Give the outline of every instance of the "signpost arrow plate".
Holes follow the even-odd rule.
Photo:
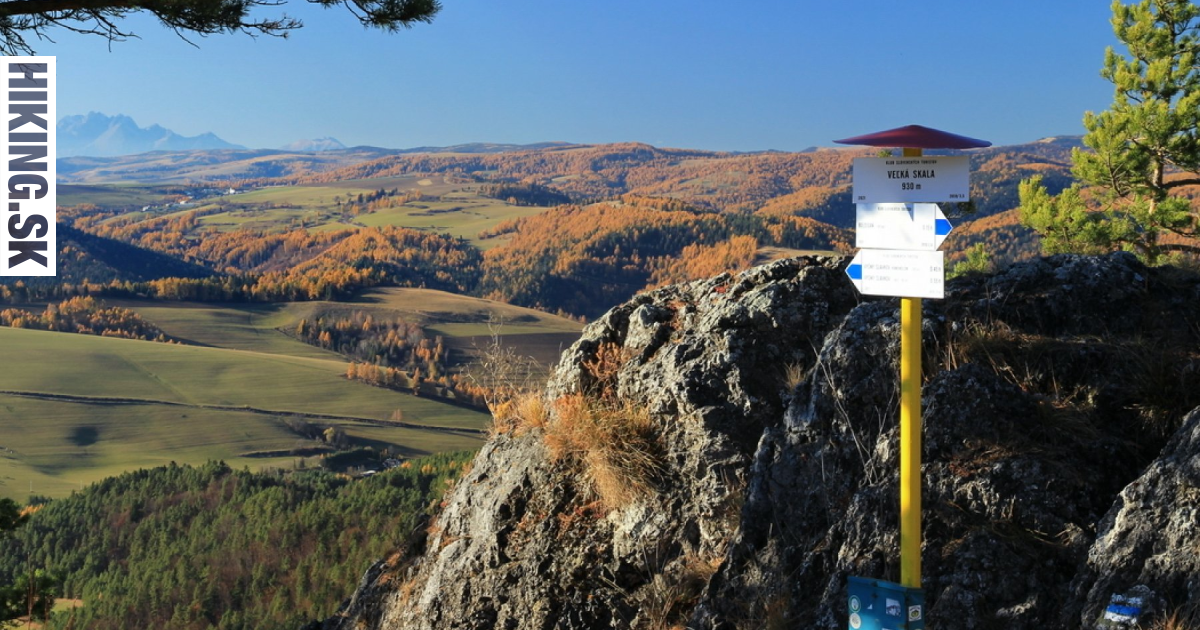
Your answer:
[[[930,156],[916,157],[856,158],[853,162],[853,188],[852,199],[856,203],[966,202],[969,197],[969,159],[964,156]]]
[[[937,250],[953,228],[937,204],[929,203],[901,204],[895,203],[857,204],[856,227],[856,247],[864,248],[918,250]]]
[[[853,259],[846,272],[857,289],[863,294],[913,298],[931,298],[942,299],[944,295],[944,253],[940,251],[923,251],[862,249]]]

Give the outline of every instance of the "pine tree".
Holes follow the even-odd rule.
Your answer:
[[[122,41],[134,35],[120,24],[121,20],[136,12],[144,11],[153,15],[159,22],[182,36],[189,33],[205,35],[221,33],[240,33],[285,36],[289,31],[302,27],[301,21],[286,15],[275,17],[259,17],[255,11],[285,4],[274,0],[185,0],[170,2],[151,0],[120,1],[116,0],[7,0],[0,3],[0,52],[6,55],[34,54],[26,36],[32,35],[36,39],[48,39],[48,33],[57,27],[66,31],[101,35],[112,41]],[[441,7],[438,0],[306,0],[324,7],[343,5],[365,26],[391,31],[409,27],[418,22],[430,22]]]
[[[1174,193],[1183,186],[1200,184],[1200,7],[1186,0],[1146,0],[1129,6],[1115,0],[1112,5],[1114,34],[1128,51],[1128,57],[1108,47],[1101,74],[1116,87],[1111,108],[1098,114],[1087,112],[1084,117],[1086,150],[1075,150],[1073,174],[1081,182],[1054,198],[1047,194],[1038,177],[1022,183],[1020,192],[1022,222],[1042,234],[1045,252],[1127,249],[1153,264],[1170,251],[1200,252],[1200,248],[1177,242],[1163,242],[1163,232],[1194,238],[1200,231],[1200,216],[1187,199]]]

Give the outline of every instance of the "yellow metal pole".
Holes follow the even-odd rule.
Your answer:
[[[922,300],[918,298],[901,298],[900,415],[900,526],[901,584],[908,587],[921,587],[921,443],[922,429],[921,406],[921,334]],[[918,157],[923,154],[920,148],[904,148],[904,157]]]

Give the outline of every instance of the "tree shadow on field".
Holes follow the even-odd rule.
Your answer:
[[[80,447],[86,447],[94,444],[98,441],[100,433],[98,427],[87,425],[74,427],[68,439],[73,444]]]

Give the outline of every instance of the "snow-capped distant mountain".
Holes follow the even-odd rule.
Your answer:
[[[155,124],[147,128],[140,128],[131,117],[122,115],[110,116],[92,111],[85,116],[78,115],[65,117],[57,122],[57,157],[80,156],[107,157],[134,154],[162,150],[169,151],[215,149],[240,149],[244,147],[227,142],[209,132],[188,138]]]
[[[345,149],[345,145],[336,139],[331,137],[324,137],[316,139],[308,139],[295,141],[280,148],[286,151],[309,152],[318,152]]]

